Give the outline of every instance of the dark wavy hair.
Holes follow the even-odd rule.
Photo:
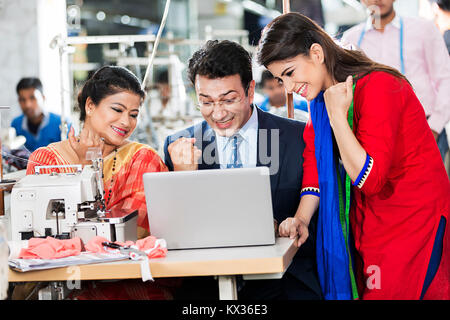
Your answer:
[[[441,10],[445,11],[450,12],[450,0],[430,0],[431,3],[436,2],[439,7]]]
[[[252,73],[252,66],[251,55],[240,45],[238,43],[226,40],[221,41],[215,40],[209,40],[202,48],[195,52],[189,61],[188,76],[193,85],[195,86],[195,79],[197,75],[205,76],[211,79],[215,79],[238,74],[240,75],[242,85],[245,90],[245,94],[247,94],[250,82],[253,80]]]
[[[270,80],[275,79],[275,78],[269,70],[264,70],[261,75],[260,86],[262,88],[264,88],[265,82]]]
[[[33,77],[29,77],[27,78],[22,78],[18,83],[16,87],[16,91],[18,95],[19,93],[20,90],[33,88],[39,90],[43,95],[43,86],[39,78]]]
[[[317,24],[314,21],[303,15],[298,13],[287,13],[276,18],[272,21],[263,29],[257,52],[257,61],[266,67],[273,62],[295,57],[299,55],[308,56],[312,44],[316,43],[320,44],[324,52],[324,61],[327,71],[337,82],[344,82],[349,75],[356,75],[356,81],[373,71],[383,71],[389,73],[398,78],[408,80],[396,69],[376,62],[367,57],[362,51],[356,50],[348,50],[341,47]]]
[[[130,71],[124,67],[114,66],[104,66],[96,71],[89,80],[85,83],[78,96],[78,104],[80,111],[80,121],[84,121],[86,117],[86,113],[85,106],[87,98],[90,97],[94,104],[98,105],[103,98],[124,91],[129,91],[140,96],[142,101],[144,100],[146,93],[141,89],[141,85],[137,77]]]

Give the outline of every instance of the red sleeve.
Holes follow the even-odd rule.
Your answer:
[[[313,126],[310,117],[306,125],[304,130],[303,137],[305,144],[305,148],[303,154],[304,161],[303,162],[303,177],[301,194],[314,194],[319,196],[319,182],[318,177],[317,164],[315,155],[314,138],[315,138]]]
[[[47,149],[48,148],[43,147],[36,150],[29,156],[27,167],[26,174],[29,175],[35,174],[35,167],[38,166],[57,165],[56,156],[54,153]]]
[[[125,182],[121,189],[126,192],[119,202],[114,204],[114,208],[129,210],[138,210],[138,218],[137,225],[149,231],[149,227],[147,215],[147,211],[143,180],[143,174],[149,172],[157,172],[168,171],[167,167],[157,153],[150,149],[146,148],[141,148],[135,155],[132,160],[129,173]]]
[[[387,174],[392,164],[392,158],[395,148],[395,144],[404,102],[404,95],[402,94],[409,84],[405,81],[383,72],[374,72],[367,76],[365,80],[361,81],[359,92],[355,90],[355,107],[357,122],[358,120],[355,136],[370,158],[370,164],[364,173],[362,181],[358,185],[362,192],[366,194],[376,194],[382,189],[386,181]]]

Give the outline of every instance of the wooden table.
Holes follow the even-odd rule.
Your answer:
[[[204,276],[217,276],[219,284],[219,295],[221,300],[237,300],[236,275],[243,275],[245,280],[262,279],[272,279],[281,278],[289,266],[298,249],[290,238],[277,238],[274,246],[260,246],[225,248],[181,250],[170,250],[165,258],[151,259],[149,263],[153,278]],[[92,280],[123,279],[132,279],[141,278],[140,262],[127,260],[117,262],[76,266],[77,268],[71,267],[25,272],[9,271],[9,282],[43,281]]]

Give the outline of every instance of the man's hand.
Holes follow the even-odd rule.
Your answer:
[[[280,236],[278,230],[278,223],[276,219],[273,219],[274,223],[274,227],[275,237],[279,237]]]
[[[300,237],[295,243],[297,247],[300,247],[307,239],[309,235],[308,224],[303,219],[296,217],[288,218],[281,223],[279,229],[279,233],[281,237],[289,237],[293,239],[298,236]]]
[[[168,151],[170,155],[174,167],[174,171],[192,171],[198,169],[198,161],[202,154],[201,150],[194,145],[196,138],[187,138],[183,137],[178,139],[172,143],[168,147]]]

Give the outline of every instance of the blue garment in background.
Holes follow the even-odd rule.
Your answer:
[[[294,105],[294,109],[302,110],[303,111],[308,112],[307,101],[303,99],[297,99],[294,97],[293,101]],[[267,97],[257,106],[262,110],[268,112],[270,111],[270,108],[269,97]]]
[[[26,139],[25,146],[31,153],[40,147],[46,146],[52,143],[56,142],[61,141],[61,132],[60,128],[61,124],[61,118],[59,115],[49,112],[44,114],[44,117],[39,127],[36,136],[28,130],[27,117],[23,114],[13,119],[11,125],[16,131],[16,136],[23,135]],[[70,122],[68,122],[68,129],[70,129]]]
[[[447,134],[445,129],[445,127],[439,135],[437,140],[437,144],[443,161],[445,162],[445,156],[449,149],[449,144],[447,138]]]
[[[323,96],[323,91],[310,103],[311,116],[315,137],[314,141],[319,181],[320,197],[319,212],[317,230],[316,253],[319,278],[323,293],[326,300],[341,300],[352,299],[352,292],[348,254],[342,229],[339,214],[339,196],[338,183],[333,148],[332,132]]]

